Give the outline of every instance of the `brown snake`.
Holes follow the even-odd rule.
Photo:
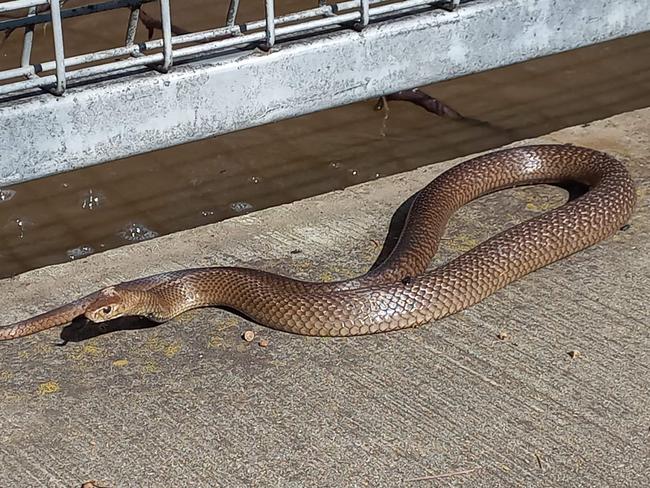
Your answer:
[[[333,283],[309,283],[258,270],[229,267],[199,268],[165,273],[111,286],[44,314],[0,328],[0,340],[13,339],[65,324],[82,315],[96,323],[124,316],[143,316],[158,322],[166,321],[187,310],[208,306],[230,307],[267,326],[299,334],[329,336],[342,336],[374,333],[417,326],[467,308],[524,275],[594,244],[612,235],[628,221],[635,203],[634,185],[625,167],[617,160],[603,153],[570,145],[542,145],[508,149],[480,156],[459,164],[437,177],[413,199],[398,242],[387,259],[376,268],[357,278]],[[514,186],[575,181],[590,187],[587,192],[557,208],[506,230],[446,264],[431,270],[425,271],[436,252],[448,220],[457,209],[482,195]]]

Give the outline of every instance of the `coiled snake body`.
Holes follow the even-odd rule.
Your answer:
[[[635,190],[628,172],[620,162],[604,153],[569,145],[541,145],[508,149],[480,156],[457,165],[436,178],[413,198],[399,241],[384,262],[364,275],[350,280],[331,283],[311,283],[252,269],[225,267],[189,269],[161,274],[111,286],[44,314],[0,328],[0,340],[13,339],[65,324],[82,315],[97,323],[128,315],[144,316],[159,322],[166,321],[187,310],[207,306],[224,306],[233,308],[264,325],[298,334],[332,336],[368,334],[417,326],[462,310],[478,302],[509,283],[537,269],[596,243],[615,233],[629,219],[635,203]],[[425,271],[436,251],[448,220],[457,209],[481,195],[513,186],[576,181],[589,187],[589,191],[557,208],[502,232],[448,263],[429,271]]]

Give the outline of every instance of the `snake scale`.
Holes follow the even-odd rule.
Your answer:
[[[612,235],[628,221],[635,203],[635,190],[631,177],[623,164],[607,154],[571,145],[536,145],[501,150],[470,159],[441,174],[413,198],[398,241],[393,250],[381,264],[362,276],[345,281],[326,283],[305,282],[259,270],[233,267],[198,268],[169,272],[114,285],[35,317],[0,328],[0,340],[14,339],[65,324],[81,315],[94,322],[102,322],[124,316],[143,316],[158,322],[167,321],[187,310],[208,306],[223,306],[235,309],[257,322],[273,328],[304,335],[337,336],[368,334],[418,326],[465,309],[510,283],[533,271],[594,244]],[[576,181],[590,188],[583,195],[541,215],[505,230],[444,265],[427,271],[450,217],[463,205],[487,193],[516,186]]]

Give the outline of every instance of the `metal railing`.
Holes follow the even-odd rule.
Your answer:
[[[0,13],[19,8],[28,10],[16,18],[0,21],[0,37],[13,29],[24,30],[22,59],[17,38],[12,39],[13,55],[1,58],[3,65],[11,58],[16,65],[0,72],[0,187],[16,183],[323,110],[583,46],[650,30],[649,0],[479,0],[451,1],[419,0],[360,0],[336,2],[325,0],[305,0],[293,11],[267,0],[265,4],[223,0],[223,25],[207,24],[193,32],[172,23],[169,1],[154,0],[110,0],[80,7],[60,9],[42,0],[14,0],[0,3]],[[84,33],[81,42],[71,43],[66,49],[86,49],[66,58],[61,37],[76,27],[71,17],[118,8],[131,10],[124,17],[126,36],[121,38],[120,25],[111,22],[111,35],[117,25],[120,38],[105,44],[108,35],[94,37],[91,20],[78,29]],[[34,26],[52,21],[46,44],[31,45]],[[139,21],[147,27],[150,39],[144,42],[135,41]],[[153,18],[147,10],[160,6],[161,17]],[[118,19],[120,12],[109,12],[107,17]],[[29,58],[44,57],[40,64]],[[256,5],[255,14],[245,8]],[[155,39],[152,31],[163,32]]]
[[[460,0],[353,0],[329,4],[323,0],[318,0],[317,7],[280,16],[274,15],[274,0],[265,0],[265,19],[240,24],[236,23],[240,0],[230,0],[224,26],[204,31],[174,35],[170,11],[170,0],[158,0],[161,14],[160,22],[161,38],[135,44],[135,37],[142,5],[156,0],[114,0],[61,10],[67,0],[13,0],[0,4],[0,14],[28,9],[23,16],[0,21],[0,31],[10,32],[20,28],[24,29],[20,67],[0,71],[0,96],[32,89],[46,89],[56,95],[64,94],[68,82],[128,72],[132,68],[147,66],[166,73],[175,62],[192,59],[204,55],[216,55],[227,50],[259,47],[267,51],[284,38],[314,35],[324,30],[333,28],[361,30],[377,19],[388,16],[405,15],[429,6],[435,6],[453,10],[460,4]],[[64,51],[62,19],[120,8],[132,9],[127,24],[124,45],[108,49],[66,58]],[[32,64],[30,60],[33,44],[35,25],[52,22],[52,35],[55,55],[53,60]]]

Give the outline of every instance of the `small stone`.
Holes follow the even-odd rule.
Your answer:
[[[255,334],[252,330],[248,330],[246,331],[245,331],[242,337],[246,342],[250,342],[254,339],[255,335]]]
[[[265,339],[261,339],[259,342],[259,346],[263,348],[264,348],[268,347],[269,343],[269,341]]]
[[[572,359],[574,359],[578,358],[581,354],[578,350],[572,350],[567,353]]]
[[[497,335],[497,338],[502,341],[506,341],[506,340],[510,339],[510,335],[508,332],[504,331],[500,331]]]

